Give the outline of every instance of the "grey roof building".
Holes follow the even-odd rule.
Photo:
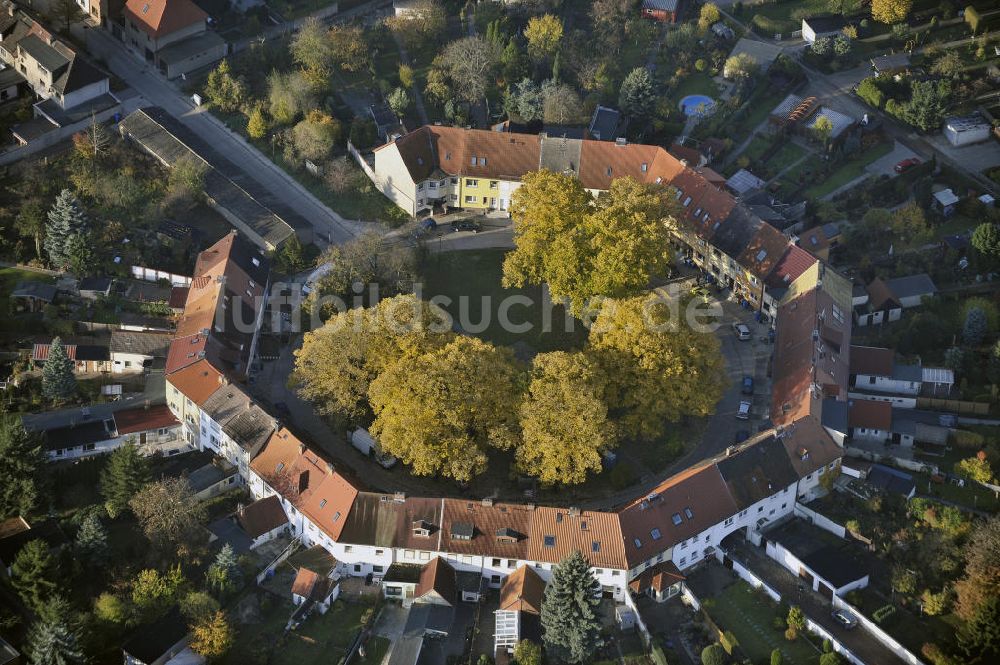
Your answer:
[[[204,178],[205,193],[213,207],[238,229],[260,247],[268,251],[276,249],[293,235],[298,235],[304,244],[312,241],[312,226],[308,221],[273,198],[262,186],[196,136],[182,124],[158,107],[148,107],[138,110],[123,119],[119,126],[122,135],[134,141],[167,166],[173,168],[181,159],[193,159],[207,168]]]

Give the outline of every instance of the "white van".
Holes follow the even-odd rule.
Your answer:
[[[736,415],[736,419],[747,420],[750,418],[750,415],[752,404],[750,401],[741,401],[737,410]]]
[[[382,453],[378,443],[365,428],[358,428],[351,433],[351,444],[363,454],[370,457],[374,457],[377,462],[386,469],[390,469],[397,463],[397,459],[390,455],[386,455]]]
[[[738,339],[742,341],[747,341],[751,339],[752,335],[751,331],[747,325],[737,322],[733,322],[732,328]]]

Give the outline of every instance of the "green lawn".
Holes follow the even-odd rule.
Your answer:
[[[806,150],[797,144],[787,140],[782,146],[767,162],[769,169],[777,173],[794,163],[806,154]]]
[[[540,287],[529,287],[521,289],[506,289],[501,286],[502,264],[505,250],[476,250],[457,252],[445,252],[431,255],[424,270],[424,298],[429,300],[433,296],[447,296],[452,301],[444,307],[463,328],[495,344],[523,347],[540,352],[581,347],[586,339],[587,333],[580,321],[572,318],[573,330],[567,331],[565,309],[561,306],[551,306],[550,332],[543,332],[546,308],[542,303],[542,291]],[[504,299],[511,296],[527,296],[534,304],[527,306],[516,304],[509,309],[508,320],[513,325],[530,324],[530,330],[523,332],[506,331],[499,321],[500,306]]]
[[[682,98],[689,95],[701,94],[716,98],[718,94],[718,88],[715,82],[708,73],[695,71],[683,79],[672,93],[673,98],[679,103]]]
[[[775,629],[773,619],[778,616],[778,606],[762,592],[756,591],[743,580],[732,585],[709,603],[708,613],[722,629],[732,631],[738,640],[740,649],[755,663],[768,662],[773,649],[778,648],[782,651],[785,665],[812,665],[818,659],[819,653],[802,635],[792,643],[786,640],[782,630]]]
[[[2,267],[0,270],[0,295],[6,299],[19,281],[36,281],[44,283],[54,283],[54,277],[46,274],[12,267]]]
[[[917,485],[917,493],[926,494],[972,508],[992,512],[1000,511],[1000,499],[991,491],[975,483],[968,483],[964,488],[950,483],[939,484],[931,482],[928,474],[914,474],[914,480]],[[952,472],[952,468],[943,468],[942,471]],[[968,453],[964,456],[972,456],[972,453]]]
[[[390,639],[379,636],[372,636],[364,646],[365,652],[365,656],[354,661],[358,665],[381,665],[382,661],[387,653],[390,643]]]
[[[818,199],[832,192],[862,175],[866,166],[892,151],[893,147],[892,143],[880,143],[863,152],[859,155],[843,164],[822,182],[806,190],[804,194],[807,198],[813,198]]]
[[[792,17],[793,11],[799,12],[805,15],[816,15],[825,14],[830,11],[830,4],[828,0],[792,0],[790,1],[751,5],[747,4],[738,15],[753,27],[755,31],[765,37],[771,38],[776,32],[786,34],[801,29],[801,20]]]

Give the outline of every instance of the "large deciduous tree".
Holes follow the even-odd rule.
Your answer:
[[[905,19],[912,8],[913,0],[871,0],[871,15],[875,20],[887,25],[899,23]]]
[[[571,310],[578,315],[587,309],[589,300],[597,296],[620,297],[632,295],[646,288],[652,275],[662,274],[669,266],[669,227],[673,218],[669,198],[657,187],[645,185],[631,178],[619,178],[611,183],[609,191],[594,201],[576,177],[543,170],[527,174],[512,199],[511,212],[514,221],[515,249],[506,256],[503,267],[505,287],[520,287],[526,284],[548,284],[554,297],[571,299]]]
[[[209,617],[199,622],[192,627],[192,635],[191,648],[197,653],[212,661],[219,659],[231,648],[235,640],[235,634],[224,612],[219,610]]]
[[[449,43],[442,53],[440,65],[448,72],[454,91],[461,100],[471,103],[477,103],[484,99],[499,61],[500,51],[497,45],[480,37],[466,37]]]
[[[0,423],[0,520],[27,514],[35,507],[44,484],[44,470],[47,457],[41,445],[40,436],[36,433],[27,431],[18,418],[1,418]]]
[[[547,652],[560,662],[580,663],[592,658],[595,652],[602,644],[601,633],[599,583],[593,576],[588,562],[578,550],[574,550],[553,569],[552,578],[545,589],[541,610],[541,623],[543,630],[543,641]]]
[[[410,6],[410,11],[404,15],[388,17],[385,21],[387,27],[395,33],[402,41],[406,47],[417,48],[436,43],[442,38],[447,26],[447,12],[442,3],[437,0],[418,0]]]
[[[444,311],[411,295],[381,300],[375,308],[351,310],[334,315],[323,327],[306,334],[301,348],[295,352],[296,362],[292,380],[299,386],[299,395],[311,401],[320,413],[340,416],[353,424],[367,424],[372,417],[368,396],[371,382],[385,370],[402,359],[415,357],[442,346],[453,338],[450,322]]]
[[[315,162],[319,162],[327,158],[336,144],[340,142],[342,131],[340,122],[324,112],[315,109],[308,112],[305,118],[296,124],[292,130],[292,137],[296,151],[303,158]]]
[[[555,55],[563,35],[563,25],[559,18],[550,14],[530,18],[524,32],[530,57],[537,62],[542,61]]]
[[[375,417],[371,432],[379,439],[384,452],[394,455],[412,467],[413,474],[421,475],[439,474],[463,482],[482,472],[486,466],[488,448],[511,449],[517,442],[517,407],[523,388],[523,374],[511,351],[471,337],[459,337],[440,349],[393,364],[370,383],[369,394]]]
[[[76,391],[76,381],[74,373],[75,363],[69,358],[65,347],[60,338],[56,337],[52,340],[42,371],[42,392],[45,397],[51,400],[63,401],[72,397]]]
[[[590,334],[590,343],[600,359],[609,378],[609,405],[611,413],[620,424],[625,435],[646,439],[661,436],[666,422],[675,422],[685,415],[704,416],[712,413],[724,387],[724,370],[718,339],[711,333],[693,331],[680,314],[685,308],[681,302],[676,314],[670,313],[671,306],[653,297],[636,297],[631,299],[606,301]]]
[[[585,482],[588,472],[599,472],[602,467],[602,453],[614,447],[617,442],[614,426],[608,422],[605,395],[607,379],[599,365],[585,353],[552,352],[535,356],[527,394],[520,408],[520,423],[523,434],[516,456],[518,467],[526,473],[538,477],[543,483],[560,484],[575,484]]]
[[[150,479],[150,474],[147,459],[141,455],[132,441],[128,440],[110,454],[100,476],[101,492],[105,500],[105,507],[109,515],[114,518],[127,509],[131,500]]]
[[[980,525],[973,531],[970,539],[965,548],[965,576],[955,584],[956,598],[955,611],[958,616],[967,621],[971,621],[979,610],[989,599],[1000,597],[1000,517],[995,516]]]
[[[84,234],[88,230],[89,224],[81,205],[71,190],[64,188],[57,197],[53,206],[48,213],[44,245],[50,261],[54,268],[61,269],[68,267],[71,258],[67,255],[68,243],[73,236]]]
[[[205,509],[196,498],[186,478],[166,478],[149,484],[142,488],[128,503],[150,541],[163,552],[168,548],[176,548],[175,551],[192,547],[202,538],[202,524],[206,514]]]
[[[1000,260],[1000,226],[992,222],[984,222],[977,226],[972,235],[971,242],[974,248],[981,254],[992,264]]]

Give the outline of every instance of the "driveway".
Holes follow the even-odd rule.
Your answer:
[[[894,169],[895,165],[903,160],[915,157],[921,158],[916,152],[899,142],[895,140],[893,150],[886,155],[876,160],[864,168],[867,173],[875,176],[886,175],[892,177],[897,175]]]
[[[319,242],[341,243],[356,235],[361,227],[360,222],[347,221],[320,201],[299,183],[212,115],[203,107],[198,107],[174,85],[135,56],[103,29],[88,30],[87,45],[92,54],[103,59],[112,71],[140,94],[148,104],[159,106],[177,119],[231,162],[236,165],[284,204],[301,215],[313,225]]]

